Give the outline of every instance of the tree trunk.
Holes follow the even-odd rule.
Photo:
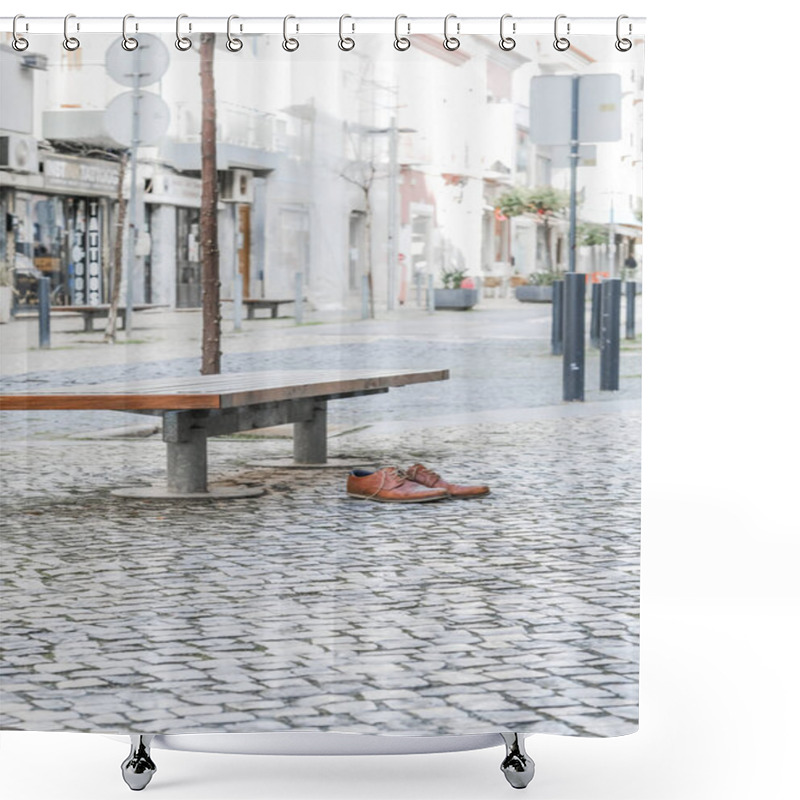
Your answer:
[[[366,249],[369,304],[370,318],[375,319],[373,275],[372,262],[372,216],[369,193],[371,181],[369,185],[362,187],[365,197],[365,227]]]
[[[201,374],[218,374],[221,368],[221,327],[218,236],[217,219],[218,192],[216,154],[216,113],[213,64],[215,34],[203,33],[200,38],[200,67],[202,102],[201,154],[201,171],[202,185],[200,223],[202,278],[202,357]]]
[[[124,229],[127,206],[127,201],[124,197],[123,189],[124,179],[128,158],[127,153],[120,156],[118,176],[116,229],[113,255],[112,274],[112,293],[108,318],[104,338],[104,343],[112,343],[116,341],[117,319],[121,285]]]

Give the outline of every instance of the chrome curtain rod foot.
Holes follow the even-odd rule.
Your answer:
[[[150,755],[150,745],[155,735],[147,735],[131,734],[131,751],[121,766],[123,779],[130,788],[135,791],[141,791],[148,785],[157,768]]]
[[[524,736],[516,733],[502,733],[506,748],[506,756],[500,767],[508,782],[513,788],[524,789],[534,777],[535,769],[534,762],[526,752],[524,746]]]

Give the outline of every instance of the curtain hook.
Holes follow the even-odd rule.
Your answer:
[[[70,52],[77,50],[80,45],[80,41],[75,37],[70,35],[68,29],[68,23],[71,18],[75,18],[76,14],[67,14],[64,19],[64,36],[63,45],[64,49]],[[79,30],[79,25],[75,27]]]
[[[553,45],[556,50],[560,52],[566,51],[570,46],[569,40],[564,37],[559,37],[558,27],[559,25],[559,20],[568,18],[565,14],[560,14],[555,17],[554,26],[554,34],[555,40]],[[570,23],[566,22],[566,33],[570,34]]]
[[[350,37],[343,37],[343,23],[345,19],[352,19],[351,15],[345,14],[340,17],[339,22],[339,40],[338,45],[341,50],[346,51],[352,50],[355,46],[355,41]],[[351,23],[353,32],[355,31],[355,27],[354,23]]]
[[[236,37],[232,36],[231,27],[232,20],[240,18],[236,15],[232,15],[228,17],[227,24],[227,29],[226,31],[227,35],[226,48],[231,52],[238,52],[243,48],[243,44],[242,40]],[[240,24],[240,31],[242,30],[242,26]]]
[[[176,37],[175,46],[180,51],[186,51],[192,48],[192,42],[190,38],[185,36],[182,36],[180,30],[180,24],[181,20],[187,18],[188,14],[179,14],[176,19]],[[191,23],[189,26],[189,30],[191,30]]]
[[[401,14],[396,17],[394,29],[395,35],[394,47],[399,51],[403,51],[408,50],[411,45],[410,39],[406,37],[401,37],[399,34],[399,19],[407,19],[406,15]],[[407,23],[408,33],[410,33],[410,24]]]
[[[450,19],[455,19],[457,18],[455,14],[449,14],[445,17],[444,24],[444,39],[443,46],[450,51],[456,51],[460,46],[460,41],[456,36],[451,37],[448,33],[448,24]],[[460,32],[460,23],[456,22],[456,33]]]
[[[122,28],[122,40],[121,45],[125,50],[130,52],[135,50],[139,47],[139,42],[136,38],[128,36],[127,31],[127,21],[135,16],[131,14],[128,14],[123,17]],[[138,24],[134,27],[138,32]]]
[[[17,23],[19,19],[25,19],[24,15],[19,14],[13,17],[12,34],[13,37],[12,42],[12,46],[16,51],[21,52],[27,49],[29,45],[29,41],[25,38],[19,35],[17,31]],[[26,24],[26,32],[27,30],[27,22]]]
[[[283,26],[283,36],[284,40],[282,44],[283,49],[289,52],[295,52],[299,47],[299,41],[295,38],[289,38],[287,34],[288,30],[288,21],[291,19],[295,19],[297,18],[291,15],[287,15],[284,19]]]
[[[629,19],[627,15],[621,15],[617,17],[616,24],[616,37],[615,48],[621,52],[626,52],[630,50],[632,46],[631,40],[627,38],[621,38],[620,33],[622,19]],[[628,24],[628,34],[632,34],[632,26],[630,22]]]
[[[511,37],[504,36],[504,24],[506,19],[512,19],[512,14],[503,14],[500,20],[500,39],[499,46],[502,50],[507,51],[513,50],[516,45],[516,41]],[[516,33],[516,28],[515,23],[512,23],[512,32]]]

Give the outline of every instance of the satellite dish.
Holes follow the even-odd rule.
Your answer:
[[[159,80],[165,73],[169,65],[169,51],[160,38],[151,34],[137,34],[138,46],[135,50],[129,51],[121,47],[117,38],[108,48],[105,61],[107,74],[118,83],[135,88],[149,85]]]
[[[129,91],[119,95],[112,100],[107,107],[104,116],[104,123],[107,133],[117,142],[128,147],[133,144],[133,131],[134,115],[138,95],[138,106],[139,124],[138,141],[139,145],[153,145],[167,132],[170,120],[169,107],[161,97],[150,92],[142,91]]]

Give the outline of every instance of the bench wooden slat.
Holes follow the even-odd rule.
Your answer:
[[[176,377],[135,382],[38,390],[34,393],[0,393],[0,410],[40,410],[95,409],[127,411],[154,410],[217,409],[294,399],[373,390],[410,384],[449,379],[449,370],[301,370],[248,373],[228,373],[216,375]]]

